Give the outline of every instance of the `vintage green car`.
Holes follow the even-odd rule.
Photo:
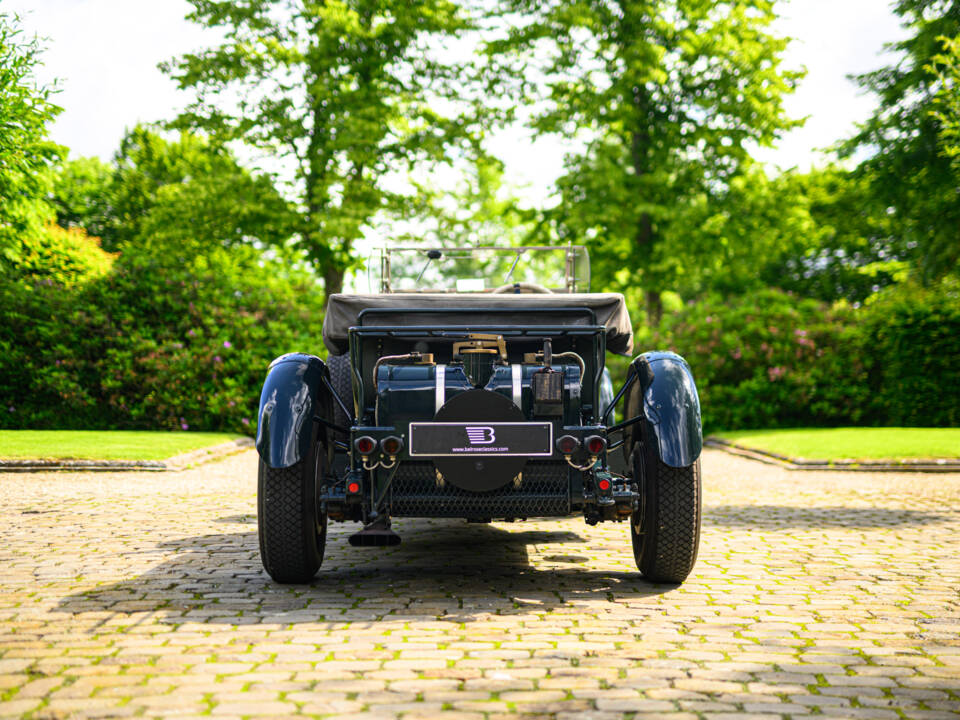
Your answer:
[[[628,520],[637,568],[652,581],[682,583],[695,565],[700,534],[702,433],[699,400],[692,373],[683,358],[671,352],[645,352],[631,362],[622,388],[615,394],[605,362],[607,352],[630,356],[633,351],[632,329],[622,294],[589,292],[589,260],[585,247],[407,248],[383,250],[373,265],[375,294],[340,294],[331,296],[322,332],[329,358],[297,353],[282,355],[270,365],[261,396],[256,445],[260,456],[258,511],[260,551],[264,568],[278,583],[308,583],[321,566],[330,521],[363,523],[349,541],[354,546],[389,546],[401,542],[391,527],[391,517],[460,518],[473,522],[582,515],[588,524]],[[620,422],[615,407],[623,400]]]

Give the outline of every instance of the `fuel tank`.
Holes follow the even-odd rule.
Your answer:
[[[541,416],[535,412],[533,392],[534,375],[544,369],[541,364],[521,363],[495,366],[484,384],[480,385],[474,383],[462,364],[419,365],[383,363],[377,370],[376,423],[382,426],[391,425],[401,430],[410,422],[433,419],[444,404],[458,395],[471,390],[482,389],[507,397],[516,405],[526,420]],[[575,364],[555,364],[551,369],[560,374],[563,389],[562,414],[552,418],[565,424],[576,424],[579,420],[581,383],[579,366]]]

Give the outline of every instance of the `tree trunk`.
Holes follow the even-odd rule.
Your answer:
[[[325,308],[331,295],[342,292],[344,280],[344,272],[338,268],[332,265],[327,265],[324,269],[323,273],[324,285],[324,306]]]
[[[645,294],[646,300],[646,309],[648,325],[652,328],[658,328],[662,319],[663,309],[662,300],[660,291],[655,290],[647,290]]]
[[[640,215],[634,237],[639,263],[643,268],[642,284],[648,288],[645,293],[647,321],[650,328],[658,328],[662,315],[662,304],[659,290],[652,289],[652,280],[649,269],[649,262],[658,239],[653,224],[653,219],[649,213],[644,212]],[[649,172],[650,158],[650,148],[652,141],[649,128],[651,123],[650,115],[650,100],[645,90],[640,84],[631,88],[629,100],[635,107],[637,124],[630,138],[630,150],[634,176],[639,179]]]

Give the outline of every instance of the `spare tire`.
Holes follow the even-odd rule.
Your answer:
[[[342,355],[329,355],[326,364],[330,373],[332,387],[347,408],[351,408],[353,403],[351,356],[346,353]],[[333,406],[333,422],[342,427],[349,427],[352,419],[346,415],[338,403],[334,399]],[[349,439],[345,433],[335,432],[335,439],[345,442]]]

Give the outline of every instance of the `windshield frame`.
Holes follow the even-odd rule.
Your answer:
[[[474,253],[498,253],[505,257],[516,255],[504,280],[500,285],[508,284],[521,258],[528,253],[561,252],[565,252],[563,287],[549,287],[552,292],[585,293],[590,291],[591,274],[589,253],[586,246],[570,244],[564,245],[496,246],[414,246],[382,247],[375,250],[368,265],[368,278],[371,290],[383,294],[418,293],[493,293],[494,287],[478,290],[464,290],[455,288],[422,287],[401,289],[396,286],[401,278],[394,278],[392,256],[420,254],[424,265],[418,265],[420,277],[434,261],[450,256],[467,258]],[[379,278],[375,277],[374,268],[379,269]],[[438,251],[444,255],[439,258],[434,254]],[[468,278],[457,278],[464,281]]]

